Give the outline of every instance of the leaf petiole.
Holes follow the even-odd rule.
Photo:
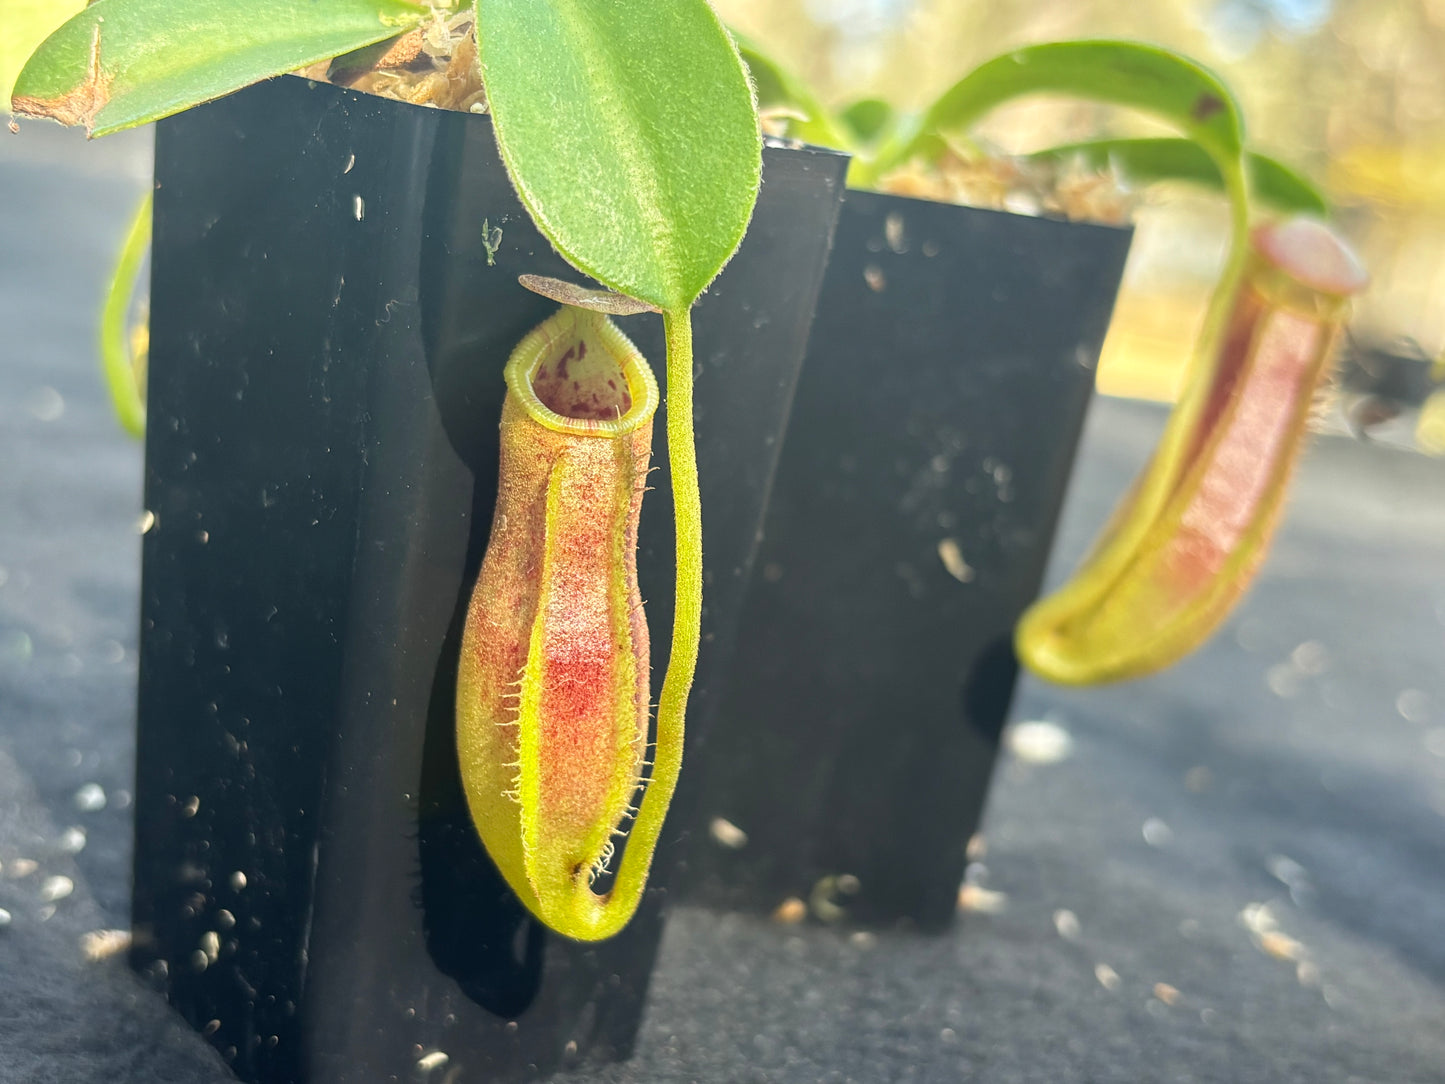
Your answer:
[[[145,434],[146,408],[141,383],[129,341],[128,315],[152,232],[152,193],[147,193],[140,203],[123,243],[119,259],[102,310],[100,332],[100,348],[103,371],[118,420],[124,429],[134,437],[141,438]]]

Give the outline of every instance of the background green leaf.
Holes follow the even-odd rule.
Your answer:
[[[756,103],[759,109],[781,107],[800,109],[804,103],[813,101],[811,93],[790,73],[765,53],[750,39],[734,31],[730,31],[748,70],[755,89]]]
[[[786,136],[819,146],[852,151],[857,143],[849,129],[834,121],[832,114],[812,93],[805,84],[759,48],[754,42],[734,31],[733,35],[756,88],[758,107],[762,110],[783,108],[796,112],[801,117],[788,120]]]
[[[479,46],[485,86],[501,153],[521,199],[542,231],[571,263],[612,289],[673,312],[685,310],[731,257],[748,225],[761,175],[761,139],[752,95],[736,46],[704,0],[477,0]]]
[[[30,55],[48,35],[85,6],[85,0],[0,0],[0,111],[8,112],[12,89],[16,77]]]
[[[887,102],[878,98],[864,98],[849,104],[839,115],[840,124],[847,128],[857,144],[866,145],[877,141],[895,121],[895,109]]]
[[[878,173],[908,160],[916,148],[935,133],[962,133],[995,107],[1013,99],[1046,92],[1136,108],[1172,125],[1217,159],[1237,159],[1243,148],[1243,126],[1237,101],[1219,79],[1198,64],[1178,54],[1153,46],[1117,41],[1079,41],[1027,46],[984,63],[945,92],[928,110],[914,135],[880,155]]]
[[[1101,140],[1062,145],[1036,153],[1030,158],[1059,160],[1080,159],[1092,168],[1103,169],[1112,165],[1128,179],[1141,183],[1172,180],[1198,184],[1219,191],[1223,191],[1223,180],[1215,163],[1199,145],[1183,138]],[[1252,197],[1282,212],[1302,213],[1325,217],[1329,212],[1328,202],[1322,192],[1305,177],[1277,160],[1258,153],[1247,152],[1246,165]]]
[[[50,36],[23,69],[14,90],[17,112],[51,115],[68,123],[84,123],[96,136],[155,120],[267,78],[394,36],[430,17],[427,7],[409,0],[244,0],[96,0]]]

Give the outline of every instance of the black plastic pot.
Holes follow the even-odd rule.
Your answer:
[[[868,924],[943,928],[955,910],[968,839],[977,826],[1017,672],[1011,629],[1040,584],[1131,236],[1130,231],[962,208],[877,194],[847,193],[785,444],[723,708],[691,771],[697,812],[683,889],[689,897],[726,907],[771,911],[790,896],[814,903],[813,913]]]
[[[634,1039],[663,920],[655,890],[624,934],[591,947],[549,935],[523,912],[488,861],[465,814],[452,735],[452,698],[463,609],[488,536],[495,493],[502,365],[515,343],[555,307],[516,284],[523,271],[577,279],[530,224],[498,163],[488,118],[422,109],[287,77],[161,123],[158,130],[146,506],[156,518],[144,541],[133,957],[245,1080],[273,1083],[432,1079],[509,1080],[627,1054]],[[709,568],[702,666],[689,715],[694,735],[704,733],[738,615],[838,205],[845,159],[828,151],[766,149],[763,193],[747,243],[696,310],[697,430]],[[654,687],[666,662],[672,581],[671,513],[660,418],[654,461],[663,467],[643,509],[640,573],[654,631]],[[622,325],[661,370],[660,319],[643,315]]]

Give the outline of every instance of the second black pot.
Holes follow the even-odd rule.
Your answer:
[[[715,726],[691,766],[696,814],[684,885],[686,896],[715,905],[770,912],[792,897],[823,918],[939,929],[953,916],[969,838],[977,827],[1018,668],[1011,646],[1013,625],[1039,588],[1130,241],[1131,232],[852,191],[846,197],[771,502],[732,671]]]

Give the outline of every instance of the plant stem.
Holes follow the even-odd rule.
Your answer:
[[[702,607],[702,551],[701,510],[693,429],[692,377],[693,355],[689,309],[663,313],[667,349],[666,426],[675,516],[675,606],[669,662],[659,698],[652,770],[610,897],[622,906],[595,909],[591,917],[596,936],[608,936],[627,922],[641,898],[653,854],[681,770],[687,703],[697,663]]]
[[[128,341],[127,317],[145,251],[150,241],[152,222],[152,195],[148,192],[138,208],[126,237],[102,311],[100,337],[102,365],[116,414],[123,428],[134,437],[143,437],[145,432],[146,406],[138,390],[135,368]]]
[[[675,607],[669,663],[660,695],[657,720],[657,746],[650,790],[661,784],[664,811],[673,791],[681,764],[685,710],[696,668],[700,635],[703,578],[701,508],[693,427],[692,377],[693,355],[690,310],[664,314],[667,344],[666,423],[675,517]]]

